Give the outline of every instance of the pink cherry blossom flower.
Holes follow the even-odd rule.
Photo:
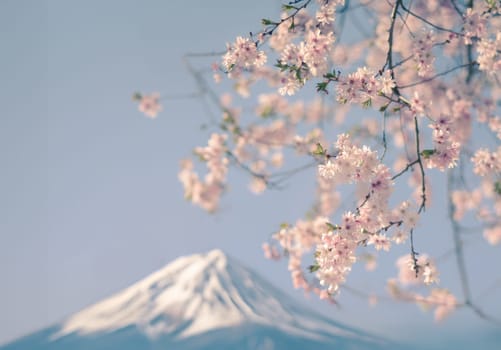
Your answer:
[[[501,241],[501,225],[498,225],[491,228],[489,228],[485,229],[483,234],[485,239],[490,243],[488,244],[494,245],[499,244]]]
[[[324,164],[320,164],[318,167],[318,172],[320,176],[326,179],[331,179],[335,177],[336,173],[336,168],[334,164],[332,163],[330,159]]]
[[[374,245],[375,249],[378,250],[382,250],[389,251],[391,246],[391,243],[389,239],[383,234],[376,234],[370,236],[368,242],[369,245]]]
[[[264,51],[258,50],[256,44],[248,38],[244,38],[239,36],[233,44],[227,44],[227,52],[223,57],[223,61],[222,63],[227,72],[232,73],[237,77],[243,69],[263,66],[266,62],[266,56]]]
[[[153,93],[149,95],[143,95],[140,97],[138,109],[148,117],[153,119],[157,117],[158,113],[162,110],[162,107],[159,102],[159,94],[157,93]]]

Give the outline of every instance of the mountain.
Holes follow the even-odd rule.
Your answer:
[[[118,293],[71,316],[60,324],[45,329],[0,347],[0,350],[140,350],[173,349],[177,350],[206,349],[288,349],[388,349],[392,344],[362,331],[332,321],[303,307],[259,276],[219,250],[214,250],[207,253],[181,257],[140,281]]]

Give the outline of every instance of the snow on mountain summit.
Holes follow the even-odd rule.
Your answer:
[[[182,257],[120,292],[102,301],[79,312],[64,322],[56,338],[75,332],[82,334],[88,334],[98,332],[110,332],[131,325],[137,326],[150,336],[154,336],[159,333],[175,331],[190,321],[195,324],[185,330],[185,335],[198,331],[203,331],[209,328],[209,323],[216,327],[230,326],[242,322],[242,316],[224,302],[228,295],[222,287],[221,280],[225,279],[225,270],[228,263],[225,254],[220,250],[213,250],[208,253]],[[204,316],[209,313],[211,314],[210,323]],[[217,298],[223,298],[216,303]]]
[[[328,335],[333,335],[351,338],[361,338],[360,334],[347,327],[339,326],[332,322],[313,314],[306,308],[302,309],[293,302],[286,302],[291,299],[253,272],[219,250],[213,250],[207,253],[181,257],[145,278],[120,292],[104,300],[77,313],[65,321],[52,339],[56,340],[69,334],[90,335],[100,333],[110,333],[133,325],[151,339],[168,334],[180,339],[210,331],[239,326],[245,324],[258,324],[277,328],[291,335],[318,340]]]

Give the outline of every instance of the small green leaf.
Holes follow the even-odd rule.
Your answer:
[[[372,99],[369,99],[365,101],[362,103],[362,105],[364,108],[369,108],[372,104]]]
[[[326,151],[325,150],[320,143],[317,143],[315,151],[312,153],[315,155],[325,155]]]
[[[242,133],[241,128],[235,125],[233,128],[232,132],[236,135],[242,135]]]
[[[501,195],[501,181],[496,181],[494,185],[494,191],[499,195]]]
[[[326,222],[327,228],[328,226],[329,231],[333,231],[341,229],[340,228],[340,226],[331,224],[332,223]]]
[[[283,63],[279,60],[277,60],[277,64],[276,62],[275,67],[279,68],[281,72],[285,71],[291,68],[290,67],[288,64],[285,64]]]
[[[297,8],[291,5],[285,4],[282,5],[282,9],[283,11],[287,11],[292,10]]]
[[[319,270],[320,266],[316,263],[314,265],[310,265],[308,268],[310,272],[314,272],[318,270]]]
[[[385,110],[388,108],[389,104],[387,104],[382,106],[379,108],[380,113],[381,112],[387,111]]]
[[[195,150],[193,151],[193,155],[197,157],[200,162],[205,162],[208,160],[206,159],[205,159],[203,155]]]
[[[272,106],[268,106],[263,109],[263,110],[260,114],[260,115],[262,118],[266,118],[274,114],[274,110]]]
[[[297,68],[295,71],[296,79],[299,81],[303,80],[302,79],[301,75],[301,71],[300,68]]]
[[[276,25],[277,23],[272,21],[268,19],[265,19],[265,18],[261,20],[261,23],[266,26],[267,25]]]
[[[324,78],[329,79],[337,79],[336,73],[334,70],[331,74],[330,72],[325,74],[324,73]]]
[[[289,224],[287,223],[281,223],[280,225],[280,229],[285,229],[289,228]]]
[[[436,151],[433,149],[426,149],[422,151],[421,152],[421,156],[425,158],[426,159],[430,157],[431,155],[435,154]]]
[[[496,5],[496,0],[486,0],[486,2],[489,8],[494,8]]]
[[[327,87],[328,83],[326,82],[319,82],[321,83],[317,83],[317,92],[323,92],[328,93],[327,91]]]
[[[232,115],[230,111],[226,109],[224,109],[223,112],[223,121],[224,123],[233,124],[235,123],[235,120]]]

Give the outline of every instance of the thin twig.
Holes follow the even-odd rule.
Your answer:
[[[418,15],[409,9],[407,9],[402,3],[401,5],[402,9],[414,17],[418,19],[438,30],[447,32],[452,33],[459,36],[463,36],[463,34],[459,32],[457,32],[453,30],[442,27],[431,22],[419,15]]]
[[[394,27],[399,6],[401,6],[402,5],[401,0],[397,0],[397,1],[392,11],[391,18],[390,27],[388,31],[389,32],[388,37],[388,48],[386,60],[384,65],[381,71],[385,71],[386,65],[391,71],[391,76],[394,81],[395,79],[393,69],[392,54],[393,56],[393,39]]]
[[[413,168],[411,167],[419,162],[419,160],[417,159],[407,164],[405,168],[391,178],[393,180],[394,180],[403,174],[407,171],[409,170],[407,169]]]
[[[453,185],[454,180],[453,173],[453,169],[448,172],[447,177],[448,203],[449,201],[448,210],[448,215],[450,223],[452,227],[454,250],[456,258],[456,264],[457,266],[463,294],[465,300],[464,305],[468,307],[481,318],[496,325],[501,326],[501,320],[500,320],[487,314],[477,305],[473,301],[467,273],[462,241],[460,237],[460,233],[461,231],[458,223],[454,218],[455,207],[452,199]]]
[[[439,77],[443,76],[452,72],[459,69],[467,67],[471,67],[479,63],[474,61],[468,63],[456,66],[445,71],[437,74],[431,77],[412,83],[405,85],[399,86],[401,87],[398,88],[403,89],[419,85],[425,83],[429,82]]]
[[[422,195],[421,193],[422,198],[420,207],[419,208],[418,213],[421,213],[424,209],[425,211],[426,203],[426,192],[425,173],[421,155],[420,144],[420,134],[417,116],[414,116],[415,133],[416,141],[416,149],[417,159],[419,166],[421,174],[421,187]]]

